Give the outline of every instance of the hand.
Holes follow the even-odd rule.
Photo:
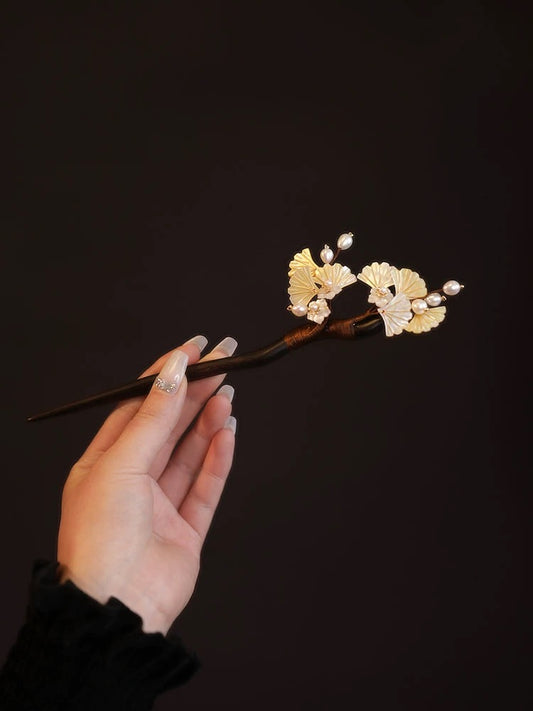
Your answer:
[[[69,579],[88,594],[104,604],[112,595],[142,617],[144,631],[166,633],[192,596],[198,574],[201,549],[223,489],[233,459],[235,419],[230,417],[232,388],[226,385],[220,394],[212,396],[225,377],[221,375],[188,384],[184,372],[187,364],[198,360],[206,338],[196,337],[158,360],[144,375],[160,372],[162,390],[155,383],[147,397],[127,400],[117,406],[104,423],[83,455],[70,472],[63,489],[57,558],[61,566],[61,582]],[[231,355],[237,346],[233,338],[226,338],[203,360]],[[201,409],[200,415],[190,430],[186,431]]]

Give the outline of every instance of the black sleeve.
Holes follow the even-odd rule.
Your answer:
[[[0,708],[4,711],[103,711],[120,709],[124,711],[144,711],[151,709],[156,695],[188,680],[201,665],[196,655],[186,650],[179,637],[170,634],[147,633],[142,630],[142,618],[113,596],[104,606],[75,586],[72,581],[58,583],[59,563],[39,559],[34,562],[26,619],[0,673]]]

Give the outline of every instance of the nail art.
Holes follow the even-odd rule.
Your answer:
[[[224,425],[224,429],[230,429],[235,435],[236,431],[236,419],[234,416],[230,415],[227,419]]]
[[[176,392],[185,372],[188,361],[188,355],[177,349],[170,355],[156,379],[154,385],[158,389],[170,394]]]
[[[228,384],[224,384],[217,392],[216,395],[221,395],[225,397],[231,402],[232,402],[234,395],[234,387]]]
[[[187,341],[186,344],[193,344],[197,346],[200,352],[202,352],[208,342],[208,340],[205,336],[201,335],[197,335]]]
[[[217,350],[223,352],[229,356],[233,354],[237,347],[238,343],[234,338],[230,337],[225,337],[220,343],[215,346],[213,350]]]

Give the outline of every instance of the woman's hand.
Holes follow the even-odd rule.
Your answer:
[[[61,582],[70,579],[81,589],[104,604],[112,595],[142,617],[145,632],[166,632],[192,596],[198,574],[201,549],[231,466],[234,448],[235,419],[230,416],[233,389],[228,385],[212,396],[225,377],[221,375],[188,384],[184,372],[187,364],[198,360],[206,339],[200,335],[160,359],[142,375],[162,372],[147,397],[131,399],[118,405],[105,422],[81,458],[72,468],[64,486],[57,558],[61,565]],[[204,360],[231,355],[237,346],[233,338],[225,338]],[[201,410],[201,414],[189,430],[189,426]]]

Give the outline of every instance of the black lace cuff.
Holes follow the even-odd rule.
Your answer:
[[[0,707],[5,711],[39,710],[72,711],[119,709],[126,711],[145,711],[151,708],[156,695],[188,680],[200,666],[197,656],[185,649],[180,638],[171,634],[147,633],[142,630],[142,618],[112,596],[106,604],[101,604],[81,590],[70,579],[61,585],[58,581],[59,563],[39,559],[34,562],[26,620],[0,674]]]

